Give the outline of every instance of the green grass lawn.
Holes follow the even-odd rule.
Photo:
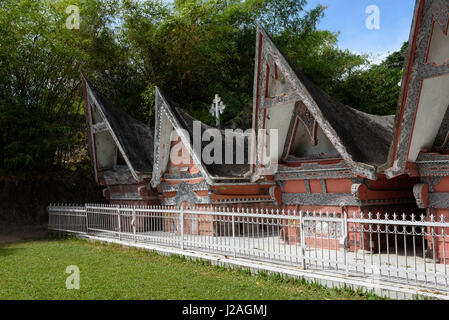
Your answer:
[[[107,245],[95,242],[70,238],[66,239],[57,238],[4,244],[0,244],[0,299],[221,299],[377,299],[373,295],[357,293],[349,290],[328,289],[314,284],[308,284],[299,280],[285,280],[280,277],[263,275],[251,276],[248,271],[235,271],[213,266],[207,263],[189,261],[177,256],[168,257],[142,250],[126,248],[116,245]],[[80,289],[68,290],[65,285],[68,275],[65,271],[68,265],[77,265],[80,270]]]

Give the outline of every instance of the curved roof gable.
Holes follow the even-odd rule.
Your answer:
[[[147,175],[152,173],[153,165],[153,143],[154,141],[152,129],[139,121],[131,117],[110,102],[83,76],[83,80],[86,90],[86,97],[89,104],[97,106],[106,125],[106,130],[108,130],[126,162],[130,168],[134,176],[138,180],[138,175]]]
[[[388,159],[383,169],[387,177],[391,178],[406,173],[408,169],[408,164],[417,162],[419,154],[423,149],[441,151],[447,148],[448,123],[449,87],[449,0],[416,0],[414,16],[409,39],[409,46],[401,86],[401,94],[395,122],[394,134]]]
[[[335,100],[315,85],[294,67],[283,55],[266,32],[259,25],[257,35],[256,60],[254,100],[254,109],[253,126],[257,129],[264,129],[270,119],[267,115],[267,110],[275,104],[284,105],[299,102],[304,104],[319,126],[341,156],[356,175],[376,180],[377,168],[386,161],[391,141],[394,116],[377,116],[358,111]],[[267,94],[270,72],[275,73],[276,77],[280,71],[291,88],[291,92],[281,96],[267,98]],[[259,166],[263,141],[258,141],[257,162]],[[285,112],[283,123],[288,125],[292,116],[290,112]]]
[[[209,129],[217,129],[209,126],[195,119],[182,110],[180,106],[162,93],[160,89],[156,87],[156,130],[154,146],[155,161],[154,166],[152,183],[153,187],[157,186],[166,169],[169,160],[170,148],[166,147],[170,145],[170,137],[172,129],[176,130],[187,150],[203,176],[204,176],[209,184],[213,184],[218,180],[240,180],[249,179],[246,175],[249,170],[248,159],[248,138],[237,133],[232,135],[233,143],[233,164],[226,164],[225,154],[226,146],[225,130],[219,130],[221,136],[222,156],[222,164],[208,164],[204,163],[202,156],[203,149],[211,142],[202,140],[204,132]],[[194,121],[200,125],[200,134],[201,144],[197,147],[194,143]],[[242,164],[238,164],[234,161],[236,152],[237,146],[242,147],[245,155]]]

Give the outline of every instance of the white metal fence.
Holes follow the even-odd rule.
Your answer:
[[[323,270],[347,275],[405,283],[432,289],[448,291],[447,255],[446,251],[449,247],[448,229],[449,223],[443,217],[377,214],[317,213],[258,209],[208,208],[187,209],[183,208],[152,206],[127,206],[86,204],[87,205],[49,205],[49,229],[55,231],[93,235],[100,237],[155,244],[192,250],[201,251],[295,266],[304,269]]]

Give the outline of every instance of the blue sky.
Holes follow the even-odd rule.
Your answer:
[[[373,54],[372,58],[373,62],[378,62],[390,53],[399,49],[404,41],[408,40],[412,20],[415,1],[411,0],[309,0],[307,8],[309,9],[319,4],[325,5],[329,8],[325,11],[325,15],[318,28],[341,32],[340,33],[338,46],[343,49],[348,49],[355,52]],[[369,5],[376,5],[380,10],[380,30],[370,30],[366,28],[365,22],[369,15],[364,12]]]

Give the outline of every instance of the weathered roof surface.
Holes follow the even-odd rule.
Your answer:
[[[137,173],[148,174],[152,172],[153,166],[153,143],[154,145],[153,131],[151,128],[139,121],[131,117],[110,102],[86,79],[86,87],[96,99],[98,104],[111,127],[126,156],[130,162],[132,167]]]
[[[202,159],[202,164],[212,176],[212,178],[242,178],[250,170],[249,159],[249,141],[248,137],[238,133],[233,133],[233,148],[232,152],[233,156],[233,164],[225,164],[225,150],[230,145],[226,145],[225,134],[225,130],[219,130],[222,137],[222,164],[205,164],[200,154],[198,158]],[[193,135],[193,124],[195,120],[201,123],[201,138],[205,130],[210,129],[216,129],[197,120],[188,114],[175,102],[168,98],[165,94],[164,97],[171,107],[175,116],[182,127],[184,129],[188,132],[192,143]],[[238,150],[244,150],[243,164],[237,164],[236,157]],[[208,144],[210,144],[213,138],[211,138],[211,141],[202,141],[201,146],[202,151]]]
[[[391,142],[395,115],[387,116],[378,116],[362,112],[338,102],[318,87],[298,70],[286,59],[292,69],[300,81],[306,88],[318,106],[324,116],[338,135],[345,147],[348,153],[352,156],[354,161],[379,166],[386,162]]]

